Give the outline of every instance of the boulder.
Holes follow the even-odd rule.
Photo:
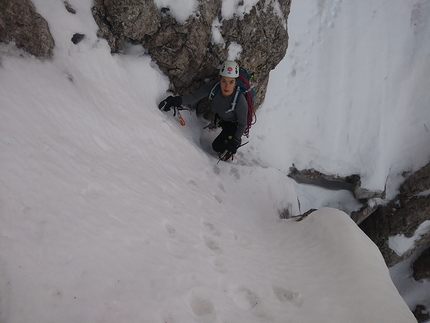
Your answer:
[[[8,43],[15,42],[16,46],[39,58],[51,58],[53,55],[53,50],[55,43],[49,29],[48,23],[41,15],[37,13],[31,1],[27,0],[0,0],[0,42]]]
[[[102,38],[106,39],[111,47],[111,51],[115,53],[119,52],[123,49],[125,41],[138,42],[142,42],[146,36],[154,34],[160,27],[161,16],[156,7],[153,1],[127,0],[96,0],[92,9],[92,13],[95,20],[99,27],[97,35]]]

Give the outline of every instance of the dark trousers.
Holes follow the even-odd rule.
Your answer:
[[[235,135],[237,128],[237,123],[235,122],[229,122],[223,121],[221,124],[222,130],[220,134],[216,137],[212,144],[212,149],[218,153],[221,153],[225,151],[227,142]]]

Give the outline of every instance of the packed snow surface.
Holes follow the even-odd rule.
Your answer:
[[[12,44],[0,46],[0,213],[0,321],[5,323],[42,322],[361,322],[415,322],[414,318],[395,287],[379,251],[344,212],[326,206],[348,209],[358,207],[347,192],[331,193],[297,184],[286,176],[290,164],[345,174],[359,172],[370,189],[397,183],[402,169],[416,170],[427,160],[429,136],[428,91],[423,87],[428,77],[429,42],[420,42],[428,30],[428,20],[420,18],[430,12],[426,2],[361,2],[354,5],[338,1],[294,2],[289,20],[290,50],[271,76],[268,93],[249,142],[231,163],[218,163],[207,148],[216,133],[201,130],[207,122],[183,111],[186,127],[181,127],[175,116],[158,111],[157,104],[167,95],[168,80],[139,46],[128,46],[123,54],[111,55],[106,40],[96,38],[97,27],[91,15],[91,4],[82,0],[73,2],[77,15],[68,14],[61,1],[35,0],[36,9],[47,19],[56,43],[54,60],[44,62],[20,53]],[[286,210],[294,216],[314,206],[322,208],[301,221],[279,219],[279,213]],[[181,4],[183,17],[194,12],[196,1],[174,1]],[[75,32],[85,33],[85,39],[76,46],[69,40]],[[412,24],[412,10],[422,10]],[[160,7],[173,1],[157,1]],[[414,298],[407,305],[416,305]]]

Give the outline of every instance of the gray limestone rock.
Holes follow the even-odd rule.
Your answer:
[[[53,50],[55,43],[53,38],[50,32],[48,24],[42,16],[36,12],[32,3],[28,0],[0,0],[0,42],[8,43],[15,42],[16,46],[39,58],[51,58],[53,55]]]

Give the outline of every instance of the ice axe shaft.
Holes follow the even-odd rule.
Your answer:
[[[189,109],[181,107],[174,107],[174,116],[177,116],[179,121],[181,125],[181,126],[185,126],[185,121],[182,116],[180,112],[182,110],[187,110],[191,112]]]

